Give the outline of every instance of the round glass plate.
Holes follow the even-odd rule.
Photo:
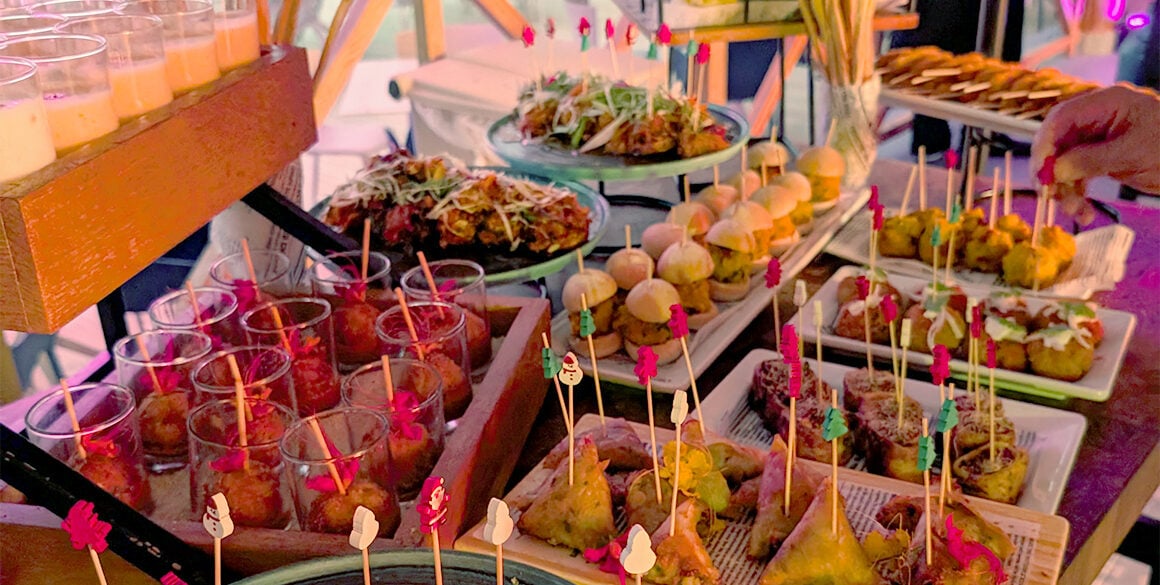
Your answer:
[[[363,585],[361,554],[313,560],[294,564],[238,581],[233,585]],[[370,558],[372,582],[395,585],[429,585],[435,582],[432,553],[428,548],[371,553]],[[496,584],[495,557],[451,550],[444,550],[441,555],[444,582],[455,585],[492,585]],[[569,581],[521,563],[504,560],[504,582],[525,585],[571,585]]]
[[[505,254],[494,248],[464,246],[446,250],[439,248],[424,250],[429,260],[448,258],[463,258],[477,262],[483,267],[486,274],[485,281],[489,286],[530,281],[556,273],[574,260],[575,249],[559,252],[549,257],[530,254]],[[588,239],[579,248],[585,256],[591,253],[606,232],[610,210],[609,203],[605,198],[583,184],[564,180],[554,180],[504,167],[471,167],[472,170],[483,170],[499,172],[510,177],[525,179],[540,184],[550,184],[565,188],[575,193],[580,204],[589,210],[590,222]],[[392,275],[396,283],[406,270],[418,264],[417,259],[389,249],[379,250],[390,258],[392,263]],[[330,197],[326,197],[311,209],[309,213],[322,220],[329,205]]]
[[[707,168],[726,161],[737,155],[748,138],[748,123],[740,114],[730,109],[710,104],[708,108],[718,124],[724,126],[730,145],[726,149],[689,159],[656,157],[639,157],[576,153],[557,143],[525,140],[516,126],[515,114],[511,114],[497,121],[489,128],[488,139],[496,153],[515,169],[532,174],[575,180],[597,180],[602,181],[635,180],[675,176]]]

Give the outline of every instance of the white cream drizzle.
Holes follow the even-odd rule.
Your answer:
[[[1012,341],[1022,343],[1026,340],[1027,329],[1010,320],[998,317],[988,316],[985,321],[984,329],[989,337],[997,342],[1006,341]]]
[[[1033,334],[1028,336],[1026,340],[1041,340],[1047,348],[1057,351],[1064,351],[1069,342],[1074,339],[1083,347],[1090,349],[1092,346],[1090,339],[1090,333],[1084,329],[1075,329],[1062,325],[1047,328],[1040,330]]]

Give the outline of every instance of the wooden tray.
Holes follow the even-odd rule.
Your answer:
[[[445,477],[448,496],[448,523],[441,528],[441,540],[449,546],[464,529],[485,517],[490,497],[501,495],[544,398],[547,387],[540,364],[541,333],[549,330],[549,304],[547,300],[509,297],[491,297],[488,304],[493,336],[503,338],[482,383],[476,385],[473,400],[454,433],[448,436],[444,452],[432,474]],[[239,527],[233,535],[223,541],[223,564],[245,574],[254,574],[311,558],[352,554],[347,534],[325,534]],[[0,503],[0,534],[4,534],[5,549],[15,549],[12,558],[14,574],[54,568],[20,563],[21,557],[42,558],[50,551],[68,548],[66,534],[59,529],[60,520],[40,507]],[[213,542],[199,521],[188,521],[188,471],[152,477],[153,494],[159,499],[153,519],[186,542],[212,552]],[[413,505],[403,505],[402,523],[393,538],[376,540],[371,550],[428,546]],[[55,573],[45,573],[41,581],[29,577],[30,582],[54,582]],[[9,540],[10,529],[22,535],[21,540]],[[168,501],[161,501],[159,494],[173,494]]]
[[[316,140],[312,101],[312,83],[303,48],[267,47],[260,59],[129,123],[19,181],[0,184],[0,329],[53,333],[150,264],[230,205],[293,161]]]
[[[1009,583],[1013,585],[1054,585],[1058,576],[1069,533],[1069,525],[1066,519],[975,498],[967,497],[972,506],[989,520],[1005,528],[1014,525],[1023,527],[1036,535],[1032,542],[1023,580]],[[584,585],[605,585],[617,583],[616,576],[598,571],[596,565],[586,563],[583,557],[563,548],[552,546],[537,538],[517,533],[504,544],[505,557],[545,569]],[[748,528],[731,522],[722,533],[705,542],[717,567],[722,570],[722,582],[731,585],[746,585],[758,582],[752,575],[759,575],[765,563],[755,563],[744,558],[745,545],[731,547],[728,555],[720,554],[720,541],[727,538],[731,542],[740,537],[747,538]],[[919,497],[923,494],[923,486],[842,468],[839,472],[839,485],[844,493],[850,488],[863,488]],[[551,475],[552,471],[541,464],[526,477],[506,496],[508,500],[525,499]],[[456,542],[457,549],[483,553],[494,553],[494,546],[482,538],[483,526],[482,522]],[[587,415],[575,424],[577,435],[600,424],[597,416]],[[847,514],[852,520],[861,512],[873,513],[878,510],[859,510],[856,503],[848,498]],[[830,465],[802,460],[823,476],[830,476]],[[632,423],[642,441],[649,441],[648,426]],[[667,442],[673,438],[673,431],[657,428],[658,441]],[[743,573],[745,578],[730,578],[730,574]]]

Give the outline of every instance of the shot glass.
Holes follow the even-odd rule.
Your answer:
[[[202,404],[191,412],[189,420],[190,451],[191,455],[190,494],[191,518],[201,519],[207,500],[216,493],[223,493],[229,502],[231,515],[236,525],[278,529],[285,528],[291,519],[292,502],[278,443],[297,417],[290,410],[274,402],[248,397],[241,417],[245,422],[246,446],[242,446],[237,403],[234,399],[216,400]]]
[[[259,32],[256,3],[252,0],[214,0],[214,24],[216,40],[215,44],[218,66],[222,72],[231,70],[256,60],[260,56]]]
[[[160,329],[200,331],[210,337],[215,349],[221,349],[226,345],[242,345],[245,338],[241,331],[237,297],[230,291],[215,287],[195,287],[192,296],[186,289],[176,290],[155,299],[148,308],[148,313],[152,322]]]
[[[251,276],[244,253],[240,252],[224,256],[213,263],[210,269],[211,280],[218,286],[234,293],[238,300],[239,310],[243,313],[262,303],[272,301],[277,297],[290,295],[293,289],[289,279],[290,261],[286,255],[273,250],[258,249],[250,251],[256,283]]]
[[[393,307],[381,315],[376,322],[376,332],[380,338],[382,354],[395,358],[417,358],[433,366],[439,373],[443,383],[445,416],[448,421],[454,421],[464,414],[472,398],[471,367],[467,346],[465,311],[457,305],[436,301],[412,303],[408,306],[418,339],[413,338],[406,323],[402,306]]]
[[[133,394],[124,387],[104,382],[74,386],[70,391],[79,430],[73,430],[63,390],[52,392],[35,403],[25,416],[25,423],[31,442],[48,452],[127,505],[144,513],[152,512],[153,504],[149,482],[143,468],[143,450]]]
[[[191,374],[196,365],[212,350],[211,339],[204,334],[194,331],[155,330],[123,338],[114,345],[113,351],[119,383],[132,392],[137,400],[143,447],[148,468],[156,473],[180,469],[187,463],[188,443],[186,424],[192,398]]]
[[[438,300],[453,303],[467,309],[465,316],[469,350],[473,372],[481,376],[490,360],[492,352],[484,269],[478,264],[469,260],[450,259],[431,262],[429,266],[437,291],[433,294],[421,266],[412,268],[403,275],[401,284],[407,296],[420,301]]]
[[[89,35],[61,34],[19,36],[0,45],[0,56],[21,57],[35,62],[38,67],[37,76],[46,108],[47,118],[52,134],[54,147],[58,155],[68,152],[117,129],[119,122],[113,106],[107,70],[107,43],[103,38]]]
[[[155,16],[140,16],[110,14],[69,20],[57,27],[57,32],[95,35],[103,37],[107,41],[108,73],[114,110],[122,122],[170,103],[174,97],[166,75],[162,20]]]
[[[4,13],[0,18],[0,37],[11,39],[22,36],[49,34],[53,32],[56,26],[66,21],[65,17],[54,14]]]
[[[379,536],[391,535],[399,524],[400,513],[397,495],[390,480],[391,455],[388,445],[389,424],[386,416],[373,410],[361,408],[338,408],[300,420],[287,430],[280,443],[281,454],[286,465],[298,523],[304,531],[349,534],[355,510],[361,505],[371,510],[380,524]],[[314,431],[311,424],[316,424],[319,432]]]
[[[111,14],[120,6],[121,2],[112,0],[54,0],[28,5],[27,10],[32,14],[52,14],[62,16],[68,19],[74,19],[100,15]]]
[[[345,252],[328,255],[314,264],[310,272],[311,285],[314,296],[326,299],[334,309],[336,336],[336,351],[339,368],[348,372],[361,365],[379,360],[379,342],[374,329],[375,319],[385,310],[394,304],[394,296],[391,292],[390,261],[385,255],[377,252],[369,252],[367,260],[367,275],[364,279],[361,274],[361,252]]]
[[[235,386],[233,375],[227,359],[232,355],[237,363],[243,382],[243,388],[247,396],[266,399],[294,409],[294,404],[292,400],[291,357],[283,348],[272,346],[242,346],[227,349],[211,354],[195,367],[192,377],[195,394],[195,403],[199,404],[220,399],[228,399],[234,396]]]
[[[393,400],[388,399],[386,381],[381,363],[367,364],[348,376],[343,383],[343,400],[345,405],[374,409],[386,415],[390,424],[389,443],[392,464],[391,477],[402,500],[409,501],[417,496],[425,479],[430,475],[444,449],[444,419],[442,382],[437,370],[429,364],[417,360],[402,358],[390,361],[390,371],[393,388]]]
[[[327,410],[338,404],[341,398],[340,386],[335,364],[333,323],[331,305],[325,300],[306,297],[298,297],[263,304],[243,314],[242,323],[252,343],[283,348],[291,357],[290,377],[292,384],[290,400],[296,412],[304,416]]]
[[[56,157],[44,104],[36,75],[38,65],[26,59],[6,57],[0,57],[0,128],[4,129],[5,139],[0,141],[0,183],[20,178],[53,162]]]
[[[167,77],[170,87],[175,94],[181,94],[220,78],[220,71],[217,63],[213,5],[206,0],[138,0],[121,4],[117,12],[132,15],[153,15],[162,19],[164,31],[164,47]]]

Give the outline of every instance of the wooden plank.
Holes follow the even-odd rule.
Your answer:
[[[417,29],[418,58],[421,64],[428,63],[444,56],[446,52],[445,30],[442,7],[442,0],[415,0],[414,6]]]
[[[716,26],[674,30],[672,42],[676,45],[687,43],[693,37],[700,42],[737,42],[770,39],[806,34],[804,22],[771,22],[748,24]],[[912,13],[875,16],[874,23],[874,31],[905,30],[917,28],[919,15]]]
[[[73,549],[66,532],[60,529],[61,520],[42,508],[0,503],[0,522],[3,526],[0,536],[0,566],[3,574],[0,581],[6,584],[23,585],[58,583],[97,583],[97,577],[87,551]],[[110,552],[99,556],[108,582],[120,585],[156,585],[157,581]]]
[[[268,48],[259,61],[229,74],[207,88],[187,94],[21,180],[0,187],[0,262],[7,262],[0,275],[0,328],[43,333],[56,331],[293,160],[316,139],[311,103],[311,86],[304,49],[277,46]]]
[[[723,42],[715,42],[710,44],[710,58],[707,64],[707,80],[706,103],[725,105],[728,100],[729,43]]]
[[[784,55],[780,53],[775,56],[754,98],[754,105],[749,117],[749,123],[752,135],[757,135],[766,129],[778,104],[782,98],[781,91],[781,79],[788,78],[808,45],[808,38],[804,35],[787,37],[784,43]]]
[[[520,38],[523,30],[529,23],[518,10],[511,5],[507,0],[473,0],[476,5],[483,11],[486,16],[511,39]]]
[[[1069,534],[1069,526],[1066,519],[974,497],[965,497],[971,506],[981,514],[991,519],[1001,518],[1038,525],[1038,535],[1035,548],[1029,561],[1028,578],[1022,585],[1055,585]],[[596,565],[587,563],[582,557],[562,548],[552,546],[537,538],[517,533],[504,546],[506,558],[539,567],[579,583],[597,585],[608,582],[608,575],[599,571]],[[922,496],[924,487],[920,485],[843,468],[839,472],[839,481],[909,496]],[[508,501],[526,500],[554,473],[540,464],[505,496]],[[487,554],[494,551],[494,546],[482,539],[483,523],[481,522],[457,541],[455,548]],[[596,428],[599,424],[599,417],[589,414],[577,421],[575,429],[577,434]],[[831,473],[831,465],[802,459],[801,463],[813,468],[821,476],[828,477]],[[657,428],[657,441],[662,444],[672,440],[675,434],[671,429]],[[646,424],[630,423],[642,441],[649,441],[649,430]]]
[[[394,0],[354,0],[350,5],[345,20],[354,24],[340,28],[338,37],[332,41],[333,56],[324,63],[320,63],[314,85],[314,116],[318,126],[323,123],[349,81],[355,65],[361,60],[374,37]]]

